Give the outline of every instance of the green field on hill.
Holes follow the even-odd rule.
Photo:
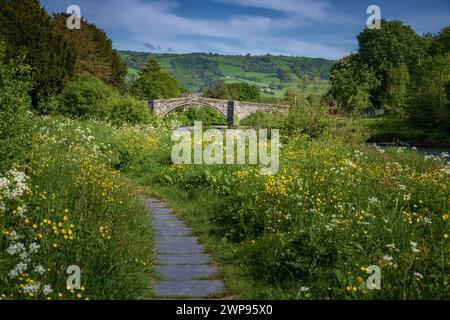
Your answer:
[[[127,83],[131,83],[136,76],[138,71],[145,63],[151,55],[155,56],[162,68],[176,78],[182,87],[191,92],[200,92],[220,80],[230,83],[237,82],[245,82],[260,87],[263,95],[281,98],[288,88],[300,89],[305,92],[325,93],[328,89],[328,77],[332,61],[318,58],[275,56],[225,56],[214,54],[193,53],[189,54],[157,54],[128,51],[121,51],[120,56],[128,65]]]

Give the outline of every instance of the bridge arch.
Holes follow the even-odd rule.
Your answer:
[[[223,110],[213,105],[207,103],[199,102],[192,102],[186,103],[184,102],[177,105],[175,105],[166,110],[159,116],[164,117],[173,112],[177,109],[179,108],[186,107],[191,107],[196,108],[201,107],[205,107],[218,112],[220,115],[226,119],[228,119],[228,114],[223,112]]]

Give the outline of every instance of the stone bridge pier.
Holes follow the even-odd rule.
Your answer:
[[[228,125],[238,125],[240,120],[244,119],[255,112],[274,112],[283,115],[287,115],[289,111],[288,106],[280,105],[266,104],[228,100],[214,99],[202,97],[195,95],[189,95],[189,96],[182,98],[159,100],[153,100],[149,101],[149,107],[154,111],[157,116],[163,117],[181,107],[208,107],[218,111],[225,119],[226,117]]]

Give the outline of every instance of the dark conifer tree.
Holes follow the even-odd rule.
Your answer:
[[[82,19],[81,24],[81,29],[69,30],[66,26],[68,15],[60,13],[53,16],[52,19],[53,24],[69,43],[75,48],[77,55],[77,66],[78,72],[87,72],[97,77],[107,83],[119,88],[123,87],[125,78],[127,71],[127,65],[121,60],[117,51],[113,49],[111,41],[103,30],[99,29],[95,24],[89,23]]]
[[[26,58],[25,62],[33,68],[33,77],[35,85],[31,93],[35,106],[40,98],[50,95],[62,89],[67,82],[72,78],[75,73],[76,67],[76,52],[53,27],[50,18],[40,4],[38,0],[0,0],[0,37],[7,45],[6,53],[8,57],[12,58],[17,56],[21,52],[26,53]]]

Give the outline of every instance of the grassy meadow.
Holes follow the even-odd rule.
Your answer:
[[[179,210],[208,246],[209,250],[220,266],[228,286],[228,295],[243,299],[431,299],[448,298],[448,260],[450,249],[448,242],[449,182],[449,167],[439,158],[425,158],[410,150],[398,149],[379,150],[358,145],[347,145],[330,140],[312,141],[302,136],[289,139],[283,146],[280,173],[275,176],[261,176],[255,167],[161,165],[156,174],[146,170],[137,172],[138,181],[169,201]],[[378,265],[381,269],[382,279],[381,290],[369,290],[364,286],[368,277],[367,270],[370,265]]]
[[[324,137],[314,141],[302,134],[284,138],[281,151],[280,173],[274,176],[261,176],[256,166],[228,166],[172,165],[170,157],[172,128],[180,124],[172,118],[150,124],[118,126],[91,120],[73,120],[63,117],[32,117],[32,141],[26,163],[2,174],[2,247],[8,249],[1,252],[2,296],[14,298],[84,299],[101,298],[137,298],[152,297],[148,286],[154,278],[151,234],[148,214],[139,199],[139,193],[157,194],[173,205],[201,237],[225,277],[228,295],[243,299],[371,299],[375,298],[414,299],[448,298],[448,286],[450,171],[449,164],[438,158],[425,158],[414,151],[394,148],[383,150]],[[83,290],[66,289],[66,268],[70,265],[81,265]],[[382,290],[368,290],[364,286],[369,265],[379,265],[382,273]],[[19,271],[21,261],[34,266],[24,274]],[[42,290],[33,292],[32,285],[40,282]],[[13,269],[20,274],[16,277],[8,277]],[[50,286],[52,292],[47,294],[42,284]]]

